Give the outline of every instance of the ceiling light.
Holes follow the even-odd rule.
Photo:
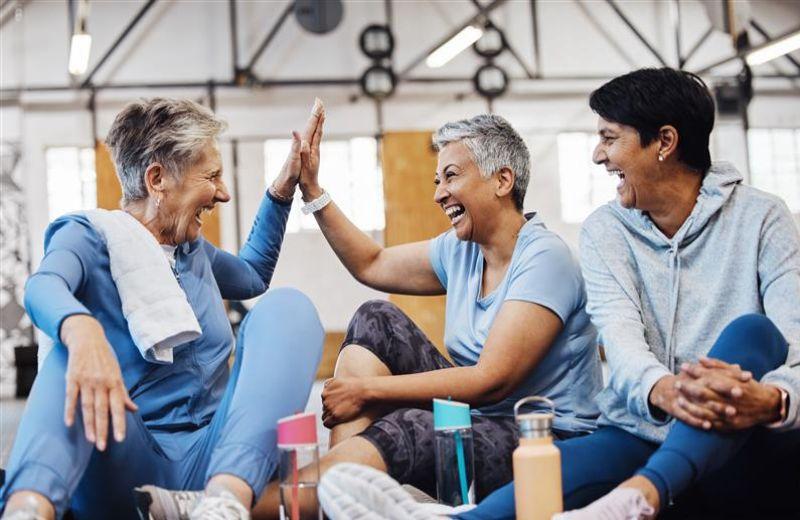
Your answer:
[[[426,59],[426,64],[432,68],[437,68],[443,66],[453,58],[480,38],[484,32],[482,28],[470,25],[466,27],[445,43],[432,52]]]
[[[91,36],[86,33],[76,33],[72,35],[68,68],[70,74],[77,76],[85,73],[88,67],[91,45]]]
[[[746,58],[747,65],[754,66],[759,65],[794,51],[800,48],[800,30],[793,33],[776,39],[747,53]]]

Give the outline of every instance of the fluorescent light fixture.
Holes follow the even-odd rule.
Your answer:
[[[800,48],[800,30],[793,33],[777,39],[746,54],[746,62],[751,66],[759,65],[794,51]]]
[[[466,27],[431,53],[426,60],[426,64],[432,68],[437,68],[443,66],[453,58],[480,38],[483,34],[484,30],[480,27],[471,25]]]
[[[68,69],[71,74],[77,76],[85,73],[88,67],[91,44],[91,36],[86,33],[76,33],[72,35]]]

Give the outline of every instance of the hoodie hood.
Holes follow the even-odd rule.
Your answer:
[[[670,247],[676,244],[680,247],[689,243],[700,234],[711,218],[718,213],[731,196],[736,186],[742,182],[743,178],[733,165],[727,162],[714,162],[704,177],[695,206],[687,219],[672,239],[667,238],[655,225],[648,215],[642,210],[623,208],[617,199],[609,204],[613,210],[621,219],[623,223],[631,232],[640,236],[655,246]]]

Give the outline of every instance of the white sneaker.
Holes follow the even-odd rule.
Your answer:
[[[318,494],[321,506],[330,520],[434,520],[445,519],[452,515],[472,509],[474,505],[454,507],[438,504],[418,503],[411,494],[387,474],[370,467],[352,463],[341,463],[333,467],[325,473],[320,482]]]
[[[232,493],[224,491],[219,494],[211,496],[207,495],[203,496],[198,503],[192,510],[189,516],[190,520],[250,520],[250,513]]]
[[[617,488],[584,508],[554,515],[551,520],[644,520],[652,518],[655,513],[654,509],[647,501],[644,496],[639,490],[631,488]]]
[[[134,492],[139,516],[142,520],[250,520],[250,513],[231,493],[226,491],[213,495],[208,495],[203,491],[183,491],[167,490],[150,484],[136,488]]]

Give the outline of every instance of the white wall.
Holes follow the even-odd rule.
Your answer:
[[[223,140],[239,139],[239,206],[244,240],[263,192],[264,164],[262,138],[287,136],[291,129],[300,129],[315,95],[325,99],[328,111],[326,137],[378,134],[375,104],[359,96],[357,87],[297,87],[256,90],[218,88],[217,111],[231,125]],[[98,75],[98,81],[132,82],[224,80],[230,76],[230,44],[228,35],[227,2],[164,2],[157,4]],[[494,103],[494,111],[506,117],[528,139],[533,156],[532,179],[525,206],[539,211],[548,225],[575,246],[579,226],[561,221],[556,137],[559,131],[594,130],[595,118],[586,105],[587,94],[603,82],[599,79],[586,81],[514,82],[508,95]],[[547,74],[612,76],[640,66],[658,64],[603,2],[539,2],[543,67]],[[35,262],[42,256],[42,235],[48,222],[44,154],[46,146],[92,146],[91,120],[86,93],[17,93],[6,90],[0,110],[2,138],[17,137],[23,141],[30,228]],[[383,2],[347,2],[344,25],[328,36],[316,37],[300,31],[290,19],[255,69],[264,78],[357,77],[368,64],[356,49],[356,37],[367,23],[383,22]],[[21,21],[8,23],[0,33],[0,87],[69,84],[66,69],[67,21],[62,3],[34,2],[26,4]],[[324,326],[330,330],[343,330],[355,307],[366,299],[386,296],[359,285],[346,273],[318,233],[287,235],[273,285],[293,285],[307,292],[319,307]],[[474,94],[469,81],[443,84],[403,84],[383,108],[384,130],[432,130],[446,121],[487,111],[486,102]],[[468,2],[393,2],[397,46],[394,62],[401,68],[475,11]],[[664,2],[622,2],[623,8],[669,60],[674,60],[674,38]],[[93,2],[90,30],[95,38],[94,63],[142,3],[130,2]],[[244,65],[284,5],[277,2],[239,2],[241,61]],[[749,109],[752,126],[800,127],[800,98],[795,93],[757,96]],[[98,135],[104,136],[118,110],[132,97],[160,95],[204,98],[205,89],[131,90],[100,91],[96,97]],[[510,2],[492,15],[528,64],[533,63],[529,2]],[[738,122],[721,121],[713,137],[715,157],[730,159],[746,171]],[[800,22],[800,3],[757,3],[759,20],[779,33]],[[424,76],[471,76],[480,61],[468,50],[443,69],[432,71],[422,67],[414,73]],[[698,3],[684,3],[684,49],[696,40],[709,23]],[[692,61],[695,66],[709,63],[732,51],[725,35],[715,34]],[[223,243],[229,250],[235,247],[233,203],[222,211]],[[515,77],[523,73],[507,54],[497,60]],[[786,90],[786,81],[757,82],[759,89]],[[230,183],[231,146],[223,145],[227,179]]]

